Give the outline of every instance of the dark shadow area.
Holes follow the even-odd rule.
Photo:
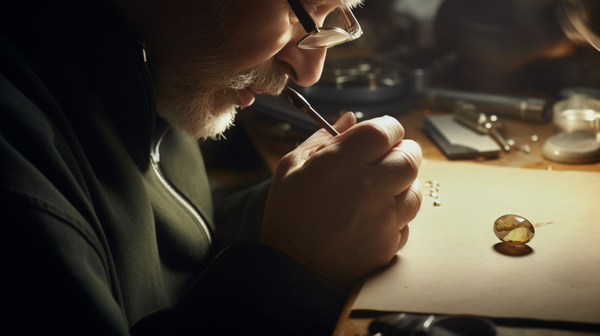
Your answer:
[[[244,189],[250,186],[270,178],[272,174],[255,148],[252,142],[244,128],[240,126],[234,126],[224,132],[224,139],[217,140],[209,139],[201,142],[201,148],[207,172],[210,178],[211,187],[217,196],[220,192],[225,194],[229,194],[235,191]]]
[[[493,248],[499,253],[509,256],[518,257],[528,255],[534,252],[532,248],[527,245],[519,245],[503,242],[494,245]]]

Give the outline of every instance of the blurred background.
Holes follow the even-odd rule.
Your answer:
[[[347,111],[354,111],[361,120],[386,114],[400,118],[417,108],[426,109],[422,117],[427,117],[429,110],[452,110],[452,105],[462,97],[447,97],[450,103],[445,105],[432,99],[431,92],[449,90],[463,94],[489,94],[518,99],[530,105],[526,115],[500,108],[492,111],[505,119],[519,119],[523,122],[542,124],[551,123],[553,103],[580,92],[594,98],[600,98],[600,52],[576,32],[565,17],[565,5],[569,0],[367,0],[363,6],[353,11],[365,33],[357,40],[329,49],[321,80],[309,88],[300,88],[290,84],[305,97],[318,112],[331,122]],[[204,145],[208,166],[237,167],[243,161],[252,176],[267,176],[275,162],[264,162],[265,153],[256,153],[256,140],[251,133],[256,133],[257,123],[254,119],[245,127],[234,127],[226,133],[227,141],[207,141]],[[251,110],[253,117],[270,124],[267,131],[273,139],[300,141],[319,128],[312,120],[291,105],[283,95],[279,97],[258,97]],[[580,13],[589,22],[599,15],[597,2]],[[338,26],[342,23],[332,13],[324,26]],[[244,119],[247,112],[243,111],[239,116]],[[594,0],[581,0],[592,4]],[[240,124],[248,124],[240,119]]]

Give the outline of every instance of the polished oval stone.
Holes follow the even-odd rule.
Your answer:
[[[512,214],[508,214],[500,217],[495,221],[493,227],[495,235],[504,242],[519,245],[528,243],[535,236],[535,230],[531,222],[524,218],[524,217]]]

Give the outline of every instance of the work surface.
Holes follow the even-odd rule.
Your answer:
[[[573,165],[557,163],[545,159],[540,154],[543,141],[553,134],[552,124],[536,124],[513,120],[503,120],[506,127],[506,137],[515,140],[516,144],[510,153],[501,153],[499,159],[449,161],[432,142],[424,130],[422,119],[427,116],[445,112],[414,109],[408,113],[397,117],[406,129],[406,138],[412,139],[418,142],[422,148],[425,160],[424,171],[431,175],[425,179],[438,179],[435,172],[439,165],[484,167],[491,166],[498,167],[529,168],[514,170],[516,176],[523,176],[512,182],[515,189],[487,189],[479,176],[477,184],[469,185],[468,175],[464,177],[464,181],[440,181],[440,195],[443,204],[435,209],[432,205],[433,199],[425,196],[423,203],[423,218],[434,216],[431,211],[445,212],[460,211],[454,203],[461,199],[451,200],[452,195],[466,193],[466,199],[480,199],[486,206],[485,211],[478,209],[477,204],[459,206],[466,207],[482,224],[482,228],[455,233],[456,244],[471,244],[463,240],[474,234],[479,234],[471,249],[481,248],[480,254],[487,254],[492,259],[498,259],[498,267],[507,267],[515,257],[518,263],[531,261],[533,265],[540,259],[540,267],[550,272],[553,268],[547,265],[554,256],[559,256],[554,241],[548,241],[550,235],[554,239],[561,235],[557,230],[571,218],[567,216],[558,217],[554,215],[571,206],[576,192],[588,188],[593,191],[588,202],[595,203],[600,199],[598,195],[598,175],[594,174],[600,172],[600,163]],[[282,155],[293,149],[297,140],[281,134],[281,125],[264,120],[254,112],[242,112],[240,120],[266,165],[273,170]],[[532,251],[530,255],[519,257],[503,255],[493,247],[499,242],[492,232],[492,223],[498,216],[511,212],[515,212],[529,218],[538,227],[536,235],[530,244]],[[367,335],[368,325],[373,318],[383,313],[375,311],[353,310],[355,304],[365,304],[359,293],[363,284],[355,285],[355,291],[348,302],[335,331],[336,336]],[[577,178],[578,183],[585,183],[572,190],[568,188],[569,183],[562,180],[560,190],[551,189],[537,190],[527,187],[527,176],[540,176],[556,170],[568,170],[592,172],[593,179]],[[600,264],[598,244],[592,247],[587,243],[567,253],[580,253],[587,256],[589,262],[583,266],[596,266],[591,270],[565,269],[563,278],[565,289],[570,284],[589,287],[591,279],[574,279],[573,274],[584,276],[592,274],[598,280],[598,268]],[[557,324],[540,324],[523,322],[519,327],[500,326],[497,335],[600,335],[600,333],[557,329],[549,330],[544,328],[555,328]],[[399,253],[396,266],[401,266],[408,256],[410,246],[417,244],[419,230],[426,232],[426,226],[414,228],[406,248],[407,256],[403,259],[403,250]],[[555,203],[545,205],[554,208],[544,216],[544,209],[536,202],[535,195],[544,195],[544,200],[556,198]],[[590,318],[589,305],[595,302],[600,315],[600,302],[596,301],[598,293],[596,289],[585,303],[588,308],[584,322]],[[461,313],[474,313],[467,300],[463,300],[463,306],[448,304],[450,308],[464,309]],[[490,186],[502,184],[494,169],[490,169],[489,176]],[[512,202],[498,204],[498,209],[490,211],[490,207],[507,193],[506,198]],[[543,292],[543,283],[532,283],[536,293]],[[594,218],[592,213],[578,213],[577,219],[586,218]],[[576,321],[577,318],[555,319],[554,315],[544,315],[551,320],[561,320]],[[431,307],[424,304],[422,312],[436,312],[449,313],[452,311],[428,311]],[[387,310],[400,311],[391,307],[381,306],[378,310]],[[596,218],[595,228],[597,237],[600,224]],[[567,179],[570,173],[553,175]],[[365,287],[365,293],[372,288],[367,280]],[[578,249],[590,248],[589,255]],[[418,296],[419,290],[406,292]],[[583,316],[572,310],[571,316]],[[534,314],[527,318],[545,318]],[[567,262],[561,267],[578,265],[576,263],[571,265]],[[489,170],[484,170],[479,174],[487,174]],[[486,265],[487,268],[494,269],[494,265]],[[552,305],[561,301],[549,301]],[[500,317],[509,317],[502,314],[495,314]],[[427,165],[432,166],[433,170],[427,169]],[[447,178],[441,172],[439,177]],[[514,195],[522,195],[522,200]],[[504,284],[495,288],[505,288]],[[392,264],[389,274],[394,270]],[[568,198],[569,202],[560,202]],[[525,170],[524,174],[516,173]],[[512,175],[503,173],[505,177]],[[560,283],[552,284],[560,287]],[[543,315],[544,311],[536,313]],[[486,303],[479,303],[484,307]]]
[[[498,318],[515,318],[600,324],[600,248],[600,209],[597,202],[600,198],[600,189],[590,186],[600,186],[600,173],[565,171],[537,171],[526,169],[487,166],[427,160],[422,164],[419,176],[420,181],[437,180],[440,185],[438,196],[442,196],[441,206],[433,206],[432,197],[425,196],[420,212],[410,225],[411,232],[409,242],[397,255],[389,267],[369,277],[352,306],[352,310],[398,311],[425,313],[477,315]],[[517,214],[529,219],[535,228],[535,237],[526,245],[517,246],[501,242],[495,235],[492,228],[495,219],[506,214]]]

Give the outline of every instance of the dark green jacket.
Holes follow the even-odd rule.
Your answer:
[[[198,143],[167,125],[155,116],[151,78],[142,57],[142,45],[118,16],[102,1],[16,1],[3,1],[0,8],[0,214],[2,269],[2,335],[39,335],[135,335],[242,334],[257,335],[330,334],[343,303],[332,296],[293,259],[275,249],[257,243],[269,183],[234,195],[214,208]]]

